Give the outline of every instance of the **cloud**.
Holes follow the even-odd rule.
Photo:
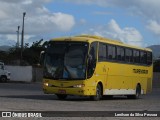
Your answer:
[[[82,25],[86,24],[86,20],[84,19],[80,19],[79,23]]]
[[[125,43],[132,45],[138,46],[142,46],[143,38],[139,31],[132,27],[129,27],[121,28],[118,24],[113,18],[107,25],[97,27],[94,29],[95,28],[90,29],[90,33],[92,34],[99,35],[105,37],[114,39],[119,40]]]
[[[0,34],[0,46],[6,45],[11,46],[15,46],[17,42],[17,35],[15,34]],[[25,43],[29,43],[29,45],[32,45],[33,41],[41,40],[40,39],[40,37],[35,37],[35,35],[25,35],[24,37]],[[21,36],[19,36],[19,44],[21,44]]]
[[[50,1],[46,0],[45,1],[39,0],[30,0],[25,0],[21,1],[17,0],[12,1],[12,2],[8,0],[7,1],[3,0],[0,3],[0,21],[1,19],[0,26],[1,26],[0,31],[1,34],[8,33],[15,33],[16,29],[17,26],[22,24],[22,13],[25,12],[26,12],[25,21],[25,32],[28,34],[42,33],[46,32],[46,33],[50,32],[61,31],[69,31],[75,25],[75,21],[73,16],[71,15],[59,12],[52,12],[47,9],[44,5],[47,1],[47,3]]]
[[[148,25],[146,27],[155,34],[160,36],[160,23],[158,23],[158,22],[154,20],[150,20],[149,22],[148,20]]]
[[[7,45],[11,46],[16,44],[16,41],[12,40],[15,38],[16,40],[16,35],[0,35],[0,46]]]
[[[45,7],[45,4],[49,4],[47,3],[54,1],[52,0],[1,0],[0,3],[0,28],[0,32],[1,38],[7,38],[7,36],[15,34],[16,37],[17,26],[20,26],[20,31],[21,33],[22,26],[22,22],[23,12],[26,12],[25,21],[24,19],[25,27],[24,25],[25,30],[24,31],[25,35],[34,35],[57,32],[65,32],[69,31],[74,27],[75,23],[75,19],[72,15],[60,12],[52,12]],[[1,43],[4,43],[6,41],[1,39],[0,38]],[[16,41],[15,37],[11,38],[15,41]]]
[[[113,13],[110,12],[100,11],[97,11],[93,12],[93,14],[98,15],[111,15]]]
[[[78,0],[73,0],[75,1],[69,0],[65,0],[63,1],[69,2],[73,2],[77,4],[81,4],[92,5],[105,6],[110,6],[113,2],[114,1],[119,1],[117,0],[84,0],[86,1]]]
[[[60,13],[45,14],[40,16],[30,17],[32,18],[26,18],[26,24],[25,22],[26,32],[30,34],[37,33],[47,33],[56,32],[60,31],[63,32],[71,30],[71,29],[74,25],[75,24],[74,17],[71,15],[66,14],[62,13],[58,12]]]
[[[100,6],[111,7],[115,7],[125,9],[127,13],[128,13],[133,16],[139,16],[144,22],[145,25],[146,23],[146,28],[147,28],[153,33],[160,36],[160,30],[159,32],[160,26],[160,13],[159,15],[160,7],[160,0],[84,0],[86,1],[79,0],[75,0],[74,3],[77,4],[95,5]],[[67,2],[71,2],[71,0],[64,0]],[[154,26],[157,24],[159,26]],[[154,27],[156,28],[154,31]]]

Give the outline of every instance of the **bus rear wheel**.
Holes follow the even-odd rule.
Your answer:
[[[102,97],[102,88],[100,84],[98,84],[96,88],[96,95],[95,96],[91,96],[91,99],[95,101],[97,101],[101,99]]]
[[[57,99],[63,100],[67,98],[67,95],[63,94],[57,94],[55,95],[59,98]]]
[[[138,84],[136,88],[136,92],[135,99],[138,99],[140,97],[141,93],[141,86]]]
[[[136,92],[135,95],[128,95],[127,97],[130,99],[139,99],[139,98],[141,94],[141,86],[138,84],[136,88]]]

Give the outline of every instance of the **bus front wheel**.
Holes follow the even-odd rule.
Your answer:
[[[96,95],[95,96],[91,96],[91,99],[95,101],[97,101],[101,99],[102,97],[102,88],[100,84],[98,84],[96,88]]]
[[[67,95],[63,94],[57,94],[55,95],[59,98],[57,99],[63,100],[67,98]]]

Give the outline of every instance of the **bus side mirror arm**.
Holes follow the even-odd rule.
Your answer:
[[[39,62],[42,67],[44,64],[45,52],[46,51],[41,51],[40,56],[40,61]]]

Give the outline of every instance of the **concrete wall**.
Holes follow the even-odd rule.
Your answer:
[[[37,68],[33,67],[32,70],[32,81],[35,82],[42,82],[43,78],[43,69],[41,68]]]
[[[9,70],[7,71],[11,72],[11,81],[16,81],[31,82],[32,80],[32,66],[5,66],[6,70]]]

